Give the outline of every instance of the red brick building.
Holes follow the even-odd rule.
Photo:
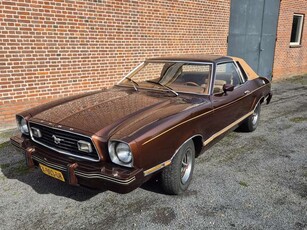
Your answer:
[[[15,126],[14,114],[18,112],[50,100],[85,91],[94,90],[111,86],[120,79],[134,66],[146,57],[185,53],[211,53],[227,55],[228,46],[229,21],[231,10],[231,0],[184,0],[166,1],[158,0],[154,1],[136,0],[86,0],[82,1],[72,0],[2,0],[0,5],[0,130]],[[278,25],[274,64],[274,80],[282,76],[307,72],[307,22],[302,25],[301,41],[294,48],[290,47],[290,40],[294,14],[307,14],[307,5],[305,0],[281,1]]]
[[[281,0],[277,32],[277,38],[275,50],[274,65],[273,72],[275,78],[287,76],[295,74],[307,73],[307,23],[306,19],[307,13],[307,0]],[[301,33],[297,30],[297,35],[300,40],[297,44],[291,45],[291,33],[294,28],[295,24],[293,20],[295,16],[295,21],[299,19],[298,26],[299,28],[301,22]]]

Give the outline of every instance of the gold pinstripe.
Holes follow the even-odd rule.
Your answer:
[[[169,161],[164,162],[149,169],[145,171],[144,172],[144,176],[146,176],[154,172],[158,171],[158,170],[167,166],[171,164],[171,160],[167,160]]]
[[[252,114],[253,114],[254,110],[252,110],[252,111],[242,117],[229,125],[223,129],[213,135],[204,142],[202,143],[205,145],[206,145],[216,138],[217,137],[224,133],[233,127],[238,124],[242,121],[248,117]]]
[[[236,100],[229,103],[218,108],[210,110],[211,111],[206,112],[194,117],[180,123],[166,130],[150,139],[143,143],[142,145],[146,145],[148,143],[159,137],[172,130],[179,126],[180,126],[188,122],[203,116],[207,114],[211,113],[215,111],[230,105],[248,96],[258,90],[262,88],[267,85],[264,85],[260,87],[250,92],[250,93],[243,96],[237,99]],[[249,113],[247,114],[249,114],[253,112],[253,111]]]
[[[252,114],[253,114],[254,110],[252,110],[252,111],[242,117],[229,125],[215,134],[213,135],[208,139],[204,142],[203,141],[203,145],[206,145],[212,141],[217,137],[224,133],[242,121]],[[146,176],[154,172],[158,171],[158,170],[167,166],[171,164],[171,159],[161,164],[155,166],[145,171],[144,172],[144,176]]]

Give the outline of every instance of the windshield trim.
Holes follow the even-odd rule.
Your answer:
[[[152,88],[142,87],[138,87],[138,91],[141,90],[146,90],[150,91],[150,90],[154,91],[167,92],[165,93],[170,92],[169,90],[161,88]],[[179,95],[182,94],[191,94],[199,96],[209,96],[209,94],[203,93],[198,93],[182,91],[176,91]],[[133,86],[127,85],[122,85],[116,84],[113,86],[126,88],[133,89]]]
[[[178,63],[197,64],[209,65],[212,67],[211,68],[208,81],[210,83],[209,84],[204,93],[198,93],[182,91],[178,91],[176,90],[177,93],[191,94],[198,95],[210,95],[210,89],[212,84],[213,74],[213,70],[214,64],[213,62],[191,61],[184,61],[170,60],[164,59],[166,60],[148,60],[144,61],[137,66],[124,77],[116,84],[114,85],[117,86],[131,88],[133,88],[133,86],[131,86],[119,85],[127,78],[131,78],[146,66],[147,64],[152,63],[167,63],[165,62],[172,63]],[[138,89],[148,89],[161,91],[165,91],[167,92],[169,90],[164,90],[152,88],[142,87],[138,87]]]
[[[139,72],[146,64],[145,62],[142,62],[126,75],[115,85],[118,85],[119,84],[127,78],[131,78],[131,76],[132,76]]]

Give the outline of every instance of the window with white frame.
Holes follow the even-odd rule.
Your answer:
[[[290,45],[292,46],[296,46],[301,44],[301,40],[303,27],[304,15],[302,14],[294,14],[293,17],[292,29],[291,34]]]

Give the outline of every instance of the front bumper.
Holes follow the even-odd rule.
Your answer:
[[[144,174],[142,169],[133,169],[120,167],[110,163],[102,162],[94,162],[82,161],[71,158],[68,157],[53,151],[47,148],[33,144],[29,138],[19,135],[10,138],[11,144],[20,149],[24,152],[28,167],[37,167],[41,164],[55,170],[60,171],[63,175],[66,182],[72,185],[80,185],[92,188],[111,190],[120,193],[128,193],[141,185],[144,181]]]

